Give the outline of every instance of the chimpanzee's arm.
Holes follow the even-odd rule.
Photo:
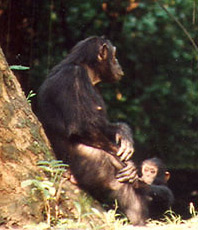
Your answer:
[[[117,127],[115,137],[116,142],[120,147],[118,153],[117,151],[117,156],[119,156],[121,160],[122,161],[126,161],[130,159],[134,151],[134,147],[133,146],[134,142],[132,136],[132,132],[130,128],[124,123],[117,123],[116,125]]]
[[[164,210],[167,210],[172,204],[174,200],[174,197],[172,192],[168,187],[167,185],[150,185],[148,192],[148,196],[151,197],[151,203],[156,204],[157,206],[157,204],[161,206],[162,209],[162,206]]]
[[[85,144],[89,145],[93,147],[100,148],[117,156],[120,160],[121,161],[125,162],[129,160],[133,153],[134,152],[132,134],[131,129],[124,123],[114,123],[114,124],[107,122],[109,123],[104,123],[103,129],[95,129],[95,131],[91,133],[91,136],[88,132],[85,136],[85,138],[81,136],[81,142]]]
[[[149,213],[150,211],[150,216],[153,216],[158,213],[158,214],[162,214],[164,211],[168,210],[173,203],[174,199],[173,193],[172,192],[168,187],[168,186],[163,184],[159,185],[152,184],[150,185],[141,180],[141,178],[137,179],[135,177],[134,183],[133,181],[133,186],[137,191],[141,191],[141,193],[144,193],[148,200],[150,208]]]

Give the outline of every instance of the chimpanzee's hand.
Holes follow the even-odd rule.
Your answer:
[[[127,139],[122,136],[118,133],[117,135],[116,133],[116,144],[117,142],[120,146],[120,147],[116,155],[119,156],[121,161],[125,161],[129,160],[132,156],[134,152],[133,141],[129,139]]]
[[[116,175],[116,179],[117,178],[119,182],[127,182],[131,183],[135,182],[138,178],[137,169],[133,162],[131,161],[126,161],[128,162],[124,162],[126,163],[126,167],[122,168],[123,169],[119,170],[118,174]]]
[[[117,145],[119,146],[119,149],[117,153],[117,157],[118,155],[121,161],[126,161],[130,159],[134,152],[133,141],[132,134],[131,130],[127,124],[123,123],[117,123],[117,125],[118,129],[115,137]]]

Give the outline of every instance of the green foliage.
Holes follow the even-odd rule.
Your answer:
[[[27,100],[30,105],[31,103],[31,98],[35,97],[36,95],[37,94],[32,91],[34,90],[32,90],[28,93],[27,98]]]
[[[52,222],[56,222],[57,221],[58,205],[59,200],[61,191],[62,189],[61,177],[63,173],[66,169],[67,165],[62,163],[62,161],[53,160],[51,161],[40,161],[38,162],[38,166],[47,174],[46,178],[39,177],[39,178],[27,180],[22,182],[21,186],[24,187],[30,186],[32,187],[32,191],[33,196],[35,192],[39,191],[43,200],[45,208],[46,218],[47,216],[47,222],[48,226],[50,226]],[[54,208],[55,210],[55,216],[53,216],[51,212]]]
[[[112,98],[108,101],[110,109],[110,113],[112,120],[121,119],[130,123],[134,131],[137,158],[142,156],[144,158],[156,155],[162,158],[168,163],[170,167],[192,167],[196,168],[198,144],[197,142],[198,134],[196,130],[198,110],[197,109],[197,85],[198,81],[197,76],[198,65],[197,60],[197,53],[184,32],[170,16],[157,4],[147,4],[146,2],[141,4],[132,14],[128,15],[123,23],[123,31],[125,38],[121,48],[125,55],[125,60],[123,64],[126,74],[129,77],[122,81],[119,87],[124,99],[125,100],[112,103]],[[194,40],[196,42],[198,26],[192,23],[193,1],[188,2],[176,0],[177,1],[163,1],[163,3],[171,14],[173,14],[183,25]]]
[[[90,202],[87,202],[87,198],[84,197],[85,199],[75,203],[76,208],[78,211],[79,217],[77,221],[73,221],[70,219],[60,219],[57,225],[58,229],[73,228],[91,229],[95,230],[99,229],[104,230],[122,230],[127,229],[127,226],[130,227],[126,218],[118,218],[121,217],[117,213],[117,203],[114,210],[104,211],[102,211],[92,207]],[[86,205],[86,209],[85,211],[85,207]]]
[[[54,187],[53,188],[54,184],[52,182],[48,181],[42,181],[35,179],[33,180],[27,180],[23,182],[22,183],[22,187],[32,186],[31,185],[35,188],[31,191],[34,191],[35,189],[40,191],[43,195],[43,197],[45,201],[45,202],[50,199],[52,199],[52,197],[54,197],[56,191]]]
[[[40,161],[38,162],[38,166],[45,172],[46,172],[52,183],[55,184],[58,182],[59,184],[62,175],[65,171],[65,168],[69,166],[68,165],[63,163],[61,160],[53,160],[51,161]]]
[[[13,70],[29,70],[30,68],[25,66],[17,65],[14,65],[10,66],[10,69]]]

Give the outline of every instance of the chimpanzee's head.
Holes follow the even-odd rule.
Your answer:
[[[144,161],[143,162],[141,166],[141,169],[142,179],[145,183],[150,184],[166,184],[170,177],[170,174],[167,170],[166,172],[166,168],[164,164],[160,159],[156,158],[151,158]]]
[[[112,82],[120,80],[121,78],[124,74],[120,65],[116,57],[116,47],[113,46],[110,41],[103,37],[104,36],[100,37],[94,36],[79,42],[72,50],[69,56],[70,56],[69,60],[73,63],[86,65],[94,71],[94,72],[102,81],[107,82]]]

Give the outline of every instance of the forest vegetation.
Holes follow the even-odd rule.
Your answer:
[[[46,162],[51,162],[51,151],[47,140],[35,115],[37,111],[36,96],[39,88],[52,67],[60,62],[77,42],[89,36],[96,35],[105,35],[117,48],[117,56],[125,74],[124,78],[118,83],[112,85],[102,84],[101,91],[106,103],[109,117],[111,121],[124,121],[132,127],[135,145],[134,161],[138,163],[147,158],[157,156],[163,160],[171,172],[170,186],[174,193],[176,202],[172,210],[182,215],[172,214],[168,222],[174,223],[173,229],[185,229],[188,224],[193,228],[197,228],[198,190],[198,86],[198,0],[190,0],[186,1],[178,0],[83,0],[44,0],[40,1],[32,0],[0,0],[0,44],[9,65],[17,79],[7,77],[12,76],[1,56],[0,62],[1,78],[0,84],[1,88],[0,93],[1,116],[0,139],[6,142],[6,147],[0,149],[0,162],[3,170],[5,162],[9,162],[1,175],[7,175],[13,168],[13,159],[17,160],[17,153],[20,159],[14,163],[20,167],[28,164],[21,178],[17,173],[4,178],[2,186],[6,186],[17,178],[16,187],[24,180],[24,188],[33,185],[38,189],[38,184],[33,180],[39,175],[35,172],[39,160]],[[101,218],[98,223],[105,229],[122,229],[115,219],[113,227],[107,224],[112,223],[110,216],[114,218],[115,213],[99,213],[95,210],[89,215],[90,210],[82,210],[79,199],[71,209],[77,211],[77,223],[85,224],[81,220],[87,216],[92,225],[93,229],[97,227],[92,222],[92,214]],[[40,190],[48,188],[58,189],[60,181],[56,185],[52,184],[52,174],[48,179],[50,183]],[[24,133],[20,131],[15,138],[12,128],[16,127],[13,116]],[[14,139],[19,141],[15,148],[21,147],[21,151],[15,151],[11,145],[10,136]],[[21,188],[16,193],[16,200],[23,193]],[[82,228],[68,224],[69,219],[64,223],[76,229]],[[50,203],[43,196],[45,208]],[[193,216],[189,223],[182,220]],[[29,113],[31,123],[26,121],[26,117]],[[22,152],[27,154],[23,162],[22,158]],[[25,94],[24,96],[17,82],[19,82]],[[31,104],[32,110],[29,103],[25,102],[25,95]],[[0,216],[0,223],[4,223],[4,219]],[[12,88],[12,80],[17,90]],[[42,181],[46,178],[42,176],[38,180]],[[43,170],[49,169],[50,163]],[[26,139],[26,134],[32,137]],[[26,146],[31,142],[31,148]],[[28,167],[32,170],[28,174]],[[39,210],[35,209],[33,215]],[[27,175],[32,175],[29,179]],[[127,225],[123,229],[128,229]],[[189,204],[191,208],[189,213]]]

